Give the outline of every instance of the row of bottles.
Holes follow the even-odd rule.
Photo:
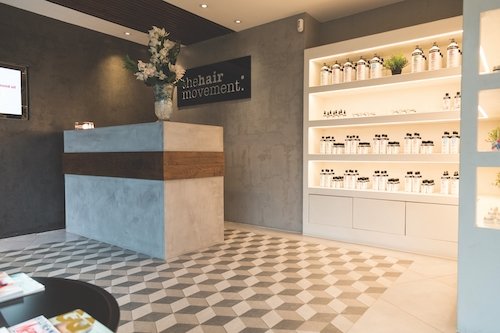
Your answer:
[[[320,86],[329,85],[368,79],[379,78],[383,76],[384,60],[379,56],[376,53],[371,60],[365,60],[362,55],[358,61],[353,62],[348,58],[343,64],[339,64],[337,59],[334,64],[330,65],[325,64],[321,67],[320,74]],[[437,43],[433,43],[428,52],[428,67],[426,65],[427,59],[422,48],[418,44],[411,55],[411,72],[413,73],[425,71],[427,67],[429,71],[441,69],[443,65],[443,55]],[[446,68],[460,67],[461,63],[461,51],[457,42],[453,38],[446,50]]]
[[[347,169],[342,175],[336,175],[333,169],[321,169],[320,174],[320,187],[338,189],[346,189],[369,190],[370,177],[360,176],[358,170]],[[407,171],[404,180],[404,192],[411,193],[433,194],[435,191],[436,184],[434,179],[423,179],[422,174],[418,171]],[[375,170],[372,177],[372,184],[371,189],[375,191],[383,191],[396,192],[400,191],[400,178],[390,177],[387,170]],[[454,172],[453,176],[449,175],[448,171],[444,171],[440,181],[440,193],[447,195],[458,195],[459,189],[459,175],[458,170]]]
[[[499,225],[500,223],[500,212],[498,207],[496,206],[490,208],[487,213],[484,217],[483,219],[485,224],[490,225],[495,224]]]
[[[453,111],[460,112],[461,110],[461,93],[456,91],[456,95],[452,99],[449,93],[445,93],[445,96],[443,97],[442,110],[443,111],[447,112],[448,111]]]
[[[369,154],[371,149],[371,154],[400,154],[401,150],[401,145],[399,141],[390,141],[388,134],[375,134],[371,144],[368,142],[362,142],[358,135],[348,135],[344,142],[336,142],[335,136],[322,136],[320,140],[320,154]],[[430,140],[423,140],[419,133],[407,133],[404,138],[403,143],[403,154],[434,154],[434,141]],[[445,131],[441,138],[441,154],[458,154],[460,147],[460,137],[457,131],[449,132]]]

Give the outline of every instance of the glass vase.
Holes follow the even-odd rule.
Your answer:
[[[153,92],[155,101],[154,104],[155,110],[155,114],[160,121],[169,121],[173,111],[173,102],[172,100],[174,88],[174,84],[155,84],[153,87]]]

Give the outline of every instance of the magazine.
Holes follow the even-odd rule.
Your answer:
[[[14,298],[22,296],[23,292],[23,291],[20,287],[16,285],[12,277],[10,276],[4,272],[0,272],[0,302],[6,301]]]
[[[39,316],[9,328],[9,333],[60,333],[51,323],[48,319],[43,316]]]
[[[112,331],[91,316],[87,313],[80,309],[79,309],[54,317],[50,319],[51,323],[56,327],[59,332],[64,333],[112,333]]]
[[[44,285],[36,281],[35,280],[24,273],[18,273],[11,275],[11,276],[14,281],[15,285],[21,288],[23,293],[22,296],[25,296],[29,295],[45,290],[45,289]]]

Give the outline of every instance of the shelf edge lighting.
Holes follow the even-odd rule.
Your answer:
[[[478,108],[478,110],[481,116],[480,118],[488,118],[488,115],[482,106],[479,105]]]
[[[481,45],[480,47],[480,56],[481,62],[484,68],[484,73],[488,73],[490,72],[490,68],[488,63],[486,55]]]

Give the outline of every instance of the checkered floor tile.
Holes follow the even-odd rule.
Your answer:
[[[168,263],[107,244],[84,238],[74,241],[48,244],[16,251],[0,253],[0,269],[9,273],[24,272],[34,276],[55,276],[82,280],[93,283],[104,288],[114,295],[120,305],[121,320],[118,332],[169,332],[210,333],[311,332],[346,333],[369,307],[410,265],[411,261],[340,248],[331,247],[284,238],[237,230],[225,230],[225,243],[179,257]]]

